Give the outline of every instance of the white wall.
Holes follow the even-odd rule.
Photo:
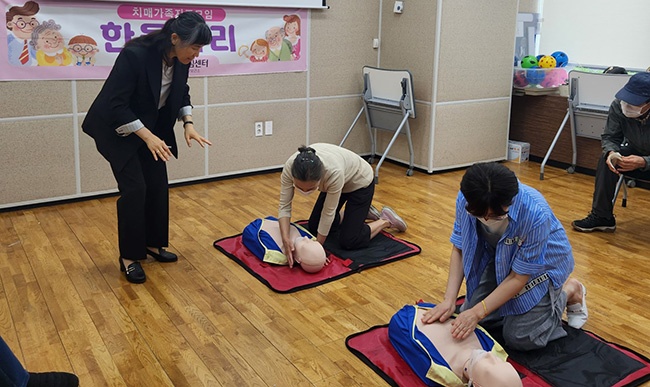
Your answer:
[[[631,69],[645,69],[650,66],[650,23],[648,19],[650,12],[650,0],[543,0],[542,11],[543,21],[541,27],[540,54],[549,54],[555,51],[564,51],[568,56],[571,63],[582,65],[608,66],[615,65]]]

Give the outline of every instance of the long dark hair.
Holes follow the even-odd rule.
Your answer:
[[[212,41],[212,33],[201,14],[191,11],[181,13],[176,17],[166,21],[162,29],[154,31],[129,41],[125,46],[133,45],[137,45],[149,47],[155,46],[161,54],[166,55],[170,52],[172,47],[171,36],[174,32],[178,35],[183,45],[195,45],[193,44],[206,45]]]
[[[322,162],[316,154],[316,150],[310,147],[302,146],[298,149],[299,153],[294,160],[291,171],[293,178],[302,181],[317,181],[321,179],[323,173],[322,166]]]
[[[514,172],[502,165],[495,162],[489,162],[487,163],[477,163],[468,168],[461,181],[461,185],[460,189],[467,202],[466,209],[470,214],[477,216],[486,216],[491,209],[497,217],[505,213],[503,207],[511,206],[513,198],[518,194],[518,181]]]

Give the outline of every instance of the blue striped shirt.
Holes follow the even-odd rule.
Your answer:
[[[495,264],[496,278],[498,285],[513,271],[521,275],[530,275],[530,281],[547,272],[552,286],[557,289],[562,286],[574,268],[574,261],[570,244],[563,226],[555,216],[543,196],[536,190],[519,182],[519,191],[509,209],[509,223],[496,248]],[[478,232],[476,219],[467,213],[466,208],[467,201],[460,191],[456,203],[456,217],[452,234],[450,240],[452,244],[462,251],[464,276],[466,280],[467,296],[469,300],[479,284],[480,277],[491,258],[485,247],[487,243]],[[523,294],[508,301],[499,309],[502,316],[522,314],[537,305],[548,289],[548,279]]]

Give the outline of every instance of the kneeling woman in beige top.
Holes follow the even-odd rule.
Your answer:
[[[283,168],[281,179],[281,192],[278,218],[282,237],[282,248],[292,268],[294,261],[293,256],[294,246],[289,234],[291,218],[292,200],[296,191],[307,196],[316,191],[320,192],[309,219],[308,230],[317,237],[318,242],[323,244],[331,231],[338,228],[340,247],[350,250],[367,247],[369,243],[381,230],[391,227],[403,232],[408,226],[390,207],[384,207],[381,212],[371,206],[374,193],[373,174],[371,166],[362,158],[354,152],[332,144],[318,143],[309,147],[303,146],[288,159]],[[341,215],[340,211],[345,203],[345,210]],[[372,220],[366,224],[366,219]]]

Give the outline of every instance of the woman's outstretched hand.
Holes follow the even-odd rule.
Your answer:
[[[192,124],[189,123],[185,125],[185,132],[184,136],[188,147],[191,147],[191,140],[196,141],[203,149],[207,145],[211,146],[213,144],[209,140],[198,134],[198,133]]]

